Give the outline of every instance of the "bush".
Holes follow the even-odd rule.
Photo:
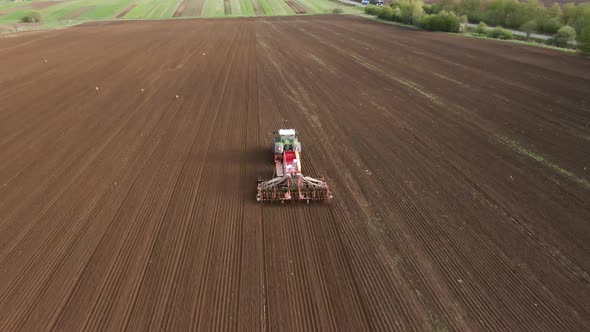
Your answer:
[[[559,47],[563,47],[567,46],[568,43],[575,40],[576,38],[576,33],[575,29],[569,26],[565,26],[561,28],[560,28],[556,34],[549,40],[548,41],[549,44],[552,44]]]
[[[453,11],[458,15],[467,15],[470,21],[475,22],[484,21],[494,26],[501,26],[513,28],[519,28],[524,24],[532,20],[536,21],[537,25],[538,31],[552,33],[556,33],[562,26],[566,24],[574,28],[578,34],[586,25],[590,23],[590,2],[583,0],[579,4],[569,3],[562,5],[555,3],[549,7],[545,7],[543,1],[537,0],[440,0],[429,8],[429,14],[433,14],[441,10]]]
[[[529,38],[531,34],[535,32],[537,29],[537,23],[533,20],[531,20],[524,24],[520,27],[520,30],[526,33],[527,40]]]
[[[369,5],[365,7],[365,13],[371,15],[378,16],[381,11],[384,8],[373,5]]]
[[[563,11],[559,3],[554,3],[551,7],[547,9],[547,15],[550,17],[554,17],[560,19],[564,18],[563,17]]]
[[[28,23],[32,23],[41,22],[42,18],[41,14],[38,12],[34,12],[36,11],[32,12],[21,18],[21,22]]]
[[[487,36],[490,38],[506,40],[510,40],[513,39],[513,35],[511,31],[508,30],[501,27],[497,27],[493,29],[489,31],[488,30]]]
[[[423,8],[424,4],[422,0],[399,0],[394,2],[394,6],[400,10],[400,21],[407,24],[414,24],[418,23],[420,18],[424,15],[424,10]]]
[[[379,19],[390,21],[394,21],[395,16],[394,14],[394,10],[390,7],[386,6],[388,7],[383,7],[381,11],[378,16]]]
[[[343,12],[342,8],[338,7],[335,7],[332,11],[333,14],[342,14]]]
[[[563,22],[572,27],[579,33],[590,23],[590,3],[584,2],[576,5],[572,4],[566,4],[563,8]]]
[[[426,30],[437,31],[445,31],[443,30],[438,30],[437,28],[439,24],[436,17],[438,15],[434,14],[429,14],[431,15],[426,15],[421,17],[418,23],[419,27]]]
[[[459,32],[461,24],[460,18],[453,12],[449,12],[443,10],[437,14],[433,14],[424,16],[420,18],[419,22],[419,26],[424,29],[434,31],[439,31],[452,32],[456,33]]]
[[[484,22],[480,22],[478,25],[474,30],[476,34],[485,35],[487,35],[488,29],[488,27],[486,23]]]
[[[393,20],[396,21],[401,22],[401,10],[398,8],[396,8],[392,7],[394,15],[394,16]]]
[[[468,19],[466,15],[463,15],[458,18],[460,23],[459,26],[459,32],[463,33],[464,32],[467,30],[467,24],[469,23]]]
[[[547,20],[543,22],[542,28],[543,32],[550,33],[557,33],[557,32],[563,25],[560,20],[560,19],[555,17]]]
[[[583,28],[581,32],[578,36],[578,47],[581,52],[586,54],[590,54],[590,24],[589,24],[584,28]]]

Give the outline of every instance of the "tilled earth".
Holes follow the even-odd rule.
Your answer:
[[[513,44],[404,29],[350,17],[313,17],[98,23],[57,31],[23,34],[0,41],[0,331],[83,330],[350,330],[429,331],[473,330],[590,331],[590,62],[587,58]],[[302,165],[305,175],[325,178],[333,186],[334,200],[318,204],[257,205],[255,198],[256,179],[272,176],[271,133],[280,128],[297,128],[303,143]]]

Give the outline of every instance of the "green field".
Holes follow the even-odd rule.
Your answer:
[[[171,18],[178,7],[183,0],[139,0],[134,2],[138,5],[123,18],[130,19],[154,19]],[[91,0],[85,0],[88,1],[93,1]]]
[[[223,17],[225,16],[224,11],[224,4],[223,0],[205,0],[205,3],[201,12],[201,17]]]
[[[240,3],[241,13],[244,16],[255,16],[255,13],[254,8],[251,1],[249,0],[239,0]]]
[[[84,14],[79,17],[79,19],[84,20],[98,20],[106,18],[113,18],[117,16],[117,14],[124,10],[126,7],[135,2],[132,0],[103,0],[91,10]]]
[[[46,28],[51,28],[81,23],[86,21],[123,19],[171,19],[183,0],[68,0],[62,1],[42,0],[14,1],[0,0],[0,32]],[[281,15],[295,15],[293,9],[287,4],[286,0],[230,0],[227,10],[223,0],[189,0],[182,17],[201,17],[206,18],[231,16],[232,17],[255,16],[254,3],[257,1],[266,16]],[[343,9],[345,13],[360,12],[360,9],[343,6],[335,0],[293,0],[309,14],[324,14],[331,13],[334,8],[339,7]],[[40,13],[42,18],[42,23],[30,24],[20,22],[22,18],[34,11]],[[116,17],[132,4],[134,8],[121,18]]]

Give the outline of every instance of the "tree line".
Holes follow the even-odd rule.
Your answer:
[[[365,7],[365,12],[384,20],[394,21],[417,26],[429,30],[453,32],[459,32],[462,24],[467,22],[488,24],[499,27],[493,33],[505,35],[506,31],[500,31],[501,27],[512,28],[526,32],[527,36],[535,32],[555,35],[549,42],[559,46],[565,46],[568,42],[577,38],[579,49],[585,52],[590,52],[590,2],[577,4],[569,3],[561,5],[556,3],[548,7],[538,0],[530,0],[523,2],[516,0],[443,0],[435,4],[426,4],[421,0],[396,0],[389,6],[381,7],[371,6]]]

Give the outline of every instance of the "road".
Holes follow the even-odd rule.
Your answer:
[[[534,38],[543,40],[547,40],[551,38],[553,36],[551,36],[540,34],[538,34],[534,33],[529,36],[532,38]],[[510,29],[506,29],[505,27],[505,29],[510,31],[515,35],[526,37],[526,33],[521,31]],[[478,26],[477,24],[469,23],[465,24],[469,27],[474,28]],[[489,26],[490,29],[492,29],[496,27]]]
[[[337,1],[345,4],[356,6],[363,7],[364,7],[361,3],[349,0],[339,0]]]

